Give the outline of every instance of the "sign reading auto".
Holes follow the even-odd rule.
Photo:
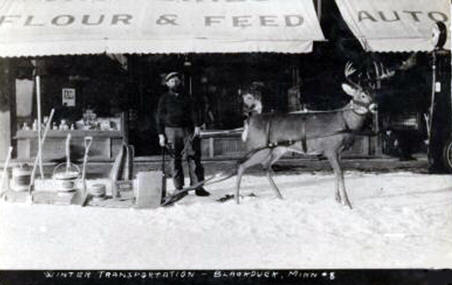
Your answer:
[[[356,14],[359,22],[365,21],[376,22],[392,22],[405,21],[420,22],[426,19],[433,21],[447,22],[449,18],[445,12],[437,11],[419,11],[413,10],[393,11],[371,11],[361,10]]]

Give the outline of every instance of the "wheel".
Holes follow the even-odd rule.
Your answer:
[[[452,138],[450,138],[450,139],[446,141],[446,143],[443,148],[443,163],[446,168],[448,172],[452,173]]]

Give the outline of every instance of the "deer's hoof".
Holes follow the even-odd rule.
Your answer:
[[[350,202],[348,200],[344,203],[342,204],[352,210],[353,208]]]

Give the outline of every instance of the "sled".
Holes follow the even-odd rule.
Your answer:
[[[182,190],[178,192],[177,195],[170,195],[164,198],[161,204],[162,207],[170,206],[181,200],[185,197],[187,196],[186,191]],[[185,195],[180,195],[183,194]]]

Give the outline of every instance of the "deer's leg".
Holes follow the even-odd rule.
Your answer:
[[[271,151],[268,163],[263,167],[266,168],[267,173],[267,177],[273,190],[274,190],[276,194],[279,199],[283,199],[283,197],[279,189],[274,181],[272,177],[273,172],[272,167],[273,164],[280,159],[282,155],[286,152],[286,150],[282,148],[276,148]]]
[[[335,176],[335,200],[340,203],[342,202],[341,199],[340,191],[339,187],[339,177],[341,170],[341,169],[335,154],[328,154],[326,155],[334,172]]]
[[[270,149],[264,149],[259,151],[258,151],[252,155],[246,160],[242,162],[238,165],[237,175],[236,186],[236,203],[239,204],[240,196],[239,196],[241,180],[244,172],[250,167],[261,163],[267,159],[270,153]]]
[[[243,164],[240,164],[238,167],[237,175],[236,186],[236,192],[235,199],[237,204],[241,203],[240,202],[239,200],[240,200],[239,194],[241,181],[242,177],[243,174],[246,169]]]
[[[344,181],[343,174],[341,176],[341,180],[340,182],[342,187],[343,193],[343,198],[342,200],[344,205],[348,206],[351,210],[352,208],[352,206],[350,201],[348,197],[347,190],[346,190]]]
[[[279,199],[283,199],[282,195],[281,195],[280,191],[276,185],[272,177],[273,172],[271,168],[271,167],[267,169],[267,177],[269,181],[271,186],[275,192],[277,196]]]
[[[353,208],[352,207],[347,194],[344,181],[343,172],[339,162],[339,155],[336,153],[332,153],[327,155],[329,161],[332,167],[335,174],[336,180],[335,186],[336,190],[336,200],[344,205],[348,206],[351,210]]]

